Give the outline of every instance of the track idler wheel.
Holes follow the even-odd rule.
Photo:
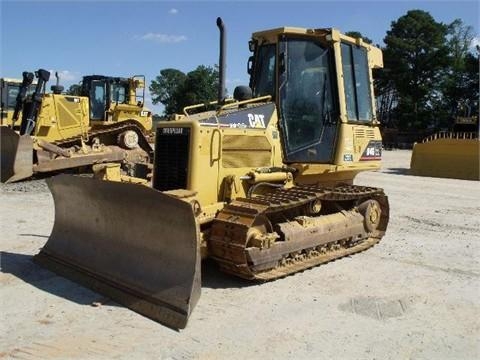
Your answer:
[[[122,147],[128,149],[134,149],[138,147],[139,145],[139,137],[137,133],[135,131],[131,130],[127,130],[118,135],[118,144]]]
[[[273,227],[267,217],[260,215],[251,226],[247,233],[247,247],[251,246],[261,248],[269,248],[279,237],[277,233],[273,231]]]
[[[358,211],[363,215],[364,219],[364,223],[365,229],[369,232],[375,231],[380,223],[381,215],[381,209],[380,204],[375,200],[371,199],[366,201],[365,201],[358,206]]]

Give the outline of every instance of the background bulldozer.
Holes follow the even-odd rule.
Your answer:
[[[461,107],[454,119],[454,125],[452,131],[446,131],[437,133],[425,138],[422,142],[414,144],[411,161],[410,172],[412,175],[436,177],[452,178],[468,180],[480,180],[480,152],[479,129],[479,120],[478,103],[471,106],[465,105]]]
[[[103,293],[132,309],[172,328],[183,328],[200,295],[200,261],[207,256],[213,258],[224,272],[253,281],[273,280],[371,247],[383,237],[389,220],[388,199],[380,188],[353,185],[353,180],[360,171],[380,169],[381,137],[375,113],[371,68],[382,66],[382,55],[379,49],[332,29],[309,29],[286,27],[253,33],[249,47],[253,54],[249,61],[250,86],[237,87],[234,92],[235,102],[225,102],[225,34],[222,19],[216,19],[221,32],[220,81],[216,109],[190,115],[189,111],[205,105],[189,107],[173,121],[157,124],[156,133],[153,186],[140,185],[63,175],[47,180],[55,201],[55,224],[48,241],[35,259],[51,269]]]
[[[144,75],[138,75],[128,78],[116,77],[100,75],[91,75],[83,77],[77,95],[89,98],[89,113],[90,123],[93,128],[103,126],[107,124],[133,120],[137,122],[144,132],[150,132],[152,129],[152,113],[144,106],[145,94],[145,79]]]
[[[22,82],[22,79],[4,78],[0,78],[0,126],[6,126],[13,127],[13,116],[15,108],[16,100],[19,93]],[[32,83],[29,87],[27,87],[26,92],[29,96],[34,91],[35,87],[35,83]]]
[[[0,126],[1,138],[1,182],[11,182],[30,177],[33,173],[44,173],[63,169],[78,168],[104,162],[120,162],[128,166],[130,173],[138,175],[141,167],[134,164],[148,163],[153,155],[153,151],[148,143],[145,134],[152,128],[152,120],[150,111],[144,107],[144,76],[138,76],[128,79],[99,76],[84,77],[80,96],[62,94],[63,87],[58,84],[51,86],[52,93],[45,93],[45,87],[51,75],[48,71],[41,69],[36,72],[37,80],[34,91],[29,95],[28,90],[32,85],[34,77],[32,73],[24,72],[23,80],[17,95],[11,126]],[[144,177],[147,170],[143,167],[141,171]],[[21,122],[17,120],[21,113]],[[139,88],[142,92],[138,94]]]

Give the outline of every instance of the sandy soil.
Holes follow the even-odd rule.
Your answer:
[[[32,257],[45,243],[53,225],[53,201],[43,180],[1,186],[0,201],[1,236],[0,311],[0,358],[37,359],[191,359],[310,359],[314,358],[373,359],[480,359],[480,250],[480,183],[471,181],[415,177],[407,174],[411,152],[407,151],[392,151],[384,153],[384,167],[382,171],[360,174],[357,184],[383,187],[390,198],[391,218],[387,234],[379,245],[362,253],[273,282],[261,285],[249,285],[220,273],[212,262],[203,264],[202,295],[185,331],[175,332],[110,301],[96,308],[92,303],[106,301],[103,297],[40,267],[32,262]]]

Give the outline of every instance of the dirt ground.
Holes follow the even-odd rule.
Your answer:
[[[96,308],[92,303],[106,301],[103,297],[44,269],[32,262],[32,258],[46,241],[53,225],[53,202],[43,179],[11,185],[2,185],[0,195],[1,247],[0,302],[0,358],[29,359],[263,359],[480,359],[480,237],[480,182],[408,176],[410,151],[385,151],[383,170],[359,175],[356,184],[382,187],[389,196],[391,211],[389,229],[381,243],[362,253],[273,282],[260,285],[250,285],[219,273],[214,263],[204,263],[202,294],[185,331],[173,331],[110,301]]]

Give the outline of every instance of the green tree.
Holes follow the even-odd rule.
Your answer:
[[[376,98],[376,104],[377,116],[383,127],[398,128],[398,122],[394,112],[399,102],[399,95],[394,82],[391,78],[389,69],[373,69],[374,86],[374,90]]]
[[[176,69],[168,68],[160,71],[160,75],[155,78],[151,83],[149,89],[152,95],[152,103],[155,104],[162,103],[165,107],[164,114],[171,114],[177,112],[178,107],[177,94],[179,87],[185,82],[186,76],[184,73]]]
[[[194,104],[210,102],[217,99],[218,86],[219,76],[217,68],[201,65],[194,70],[188,73],[184,83],[179,89],[178,94],[180,108]]]
[[[201,65],[194,70],[186,74],[176,69],[164,69],[160,71],[160,75],[153,80],[149,88],[152,95],[152,101],[154,104],[161,103],[165,106],[164,114],[180,113],[185,106],[201,103],[206,103],[215,100],[217,96],[219,76],[217,67],[213,67]]]
[[[365,43],[372,44],[373,44],[373,41],[369,38],[362,35],[363,34],[357,31],[349,31],[344,34],[346,35],[355,38],[362,38],[362,39]]]
[[[477,101],[477,107],[479,101],[480,79],[479,75],[480,55],[480,49],[478,46],[476,49],[476,54],[472,53],[467,53],[465,60],[465,72],[467,80],[466,79],[465,87],[466,93],[465,98],[473,102]],[[477,109],[478,112],[478,106]]]
[[[66,94],[68,95],[72,95],[79,96],[80,94],[81,89],[81,85],[77,84],[73,84],[67,89]]]
[[[479,69],[477,56],[471,53],[470,48],[474,37],[472,27],[464,24],[460,19],[457,19],[449,25],[448,30],[449,66],[446,70],[442,84],[442,98],[438,105],[438,109],[443,115],[443,126],[450,126],[449,121],[455,114],[459,105],[478,101],[479,91]]]
[[[385,66],[388,70],[388,76],[398,94],[398,102],[396,110],[399,126],[403,128],[427,128],[433,121],[432,104],[439,91],[438,86],[444,70],[448,63],[448,50],[446,38],[448,28],[445,24],[436,22],[429,13],[421,10],[409,10],[407,14],[392,22],[391,27],[384,39],[386,46],[384,50],[384,60]]]

